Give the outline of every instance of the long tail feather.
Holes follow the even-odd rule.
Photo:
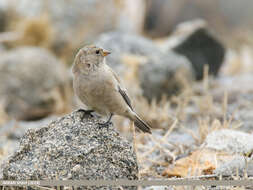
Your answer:
[[[137,115],[135,115],[134,122],[135,126],[141,130],[142,132],[152,134],[151,131],[150,127],[147,125],[149,124],[147,124]]]

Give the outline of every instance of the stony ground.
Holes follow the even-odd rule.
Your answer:
[[[170,36],[160,39],[151,40],[142,35],[136,35],[140,29],[140,25],[144,11],[142,3],[133,11],[134,17],[127,19],[131,2],[124,5],[117,1],[110,0],[107,5],[99,6],[101,1],[79,0],[73,1],[73,6],[69,7],[68,3],[58,0],[47,5],[41,3],[47,1],[20,1],[14,0],[17,5],[7,9],[8,0],[0,5],[0,76],[1,80],[0,93],[0,165],[10,159],[19,162],[14,168],[24,161],[15,152],[22,149],[24,144],[33,144],[34,152],[24,151],[22,155],[35,163],[39,160],[37,156],[44,153],[39,150],[46,147],[43,143],[55,139],[47,145],[52,149],[45,151],[48,157],[54,159],[54,152],[72,149],[70,145],[65,144],[72,135],[63,139],[57,135],[72,129],[80,132],[76,127],[83,125],[74,119],[73,124],[69,129],[65,125],[60,125],[54,129],[50,123],[67,117],[82,105],[74,97],[72,89],[71,66],[76,51],[85,44],[93,42],[111,50],[112,54],[108,58],[108,63],[122,78],[131,98],[136,111],[152,126],[152,135],[143,134],[134,130],[133,125],[129,120],[115,115],[107,135],[105,130],[98,131],[99,137],[96,137],[100,144],[108,148],[115,139],[118,148],[116,157],[124,156],[123,160],[129,159],[134,169],[127,164],[122,170],[117,167],[124,162],[113,162],[107,165],[115,169],[117,177],[130,171],[133,178],[148,179],[171,179],[175,178],[202,179],[251,179],[253,175],[252,153],[253,121],[253,75],[253,55],[252,36],[246,33],[239,33],[244,36],[239,42],[232,39],[230,44],[236,44],[233,48],[225,45],[218,38],[222,36],[218,33],[212,34],[206,24],[199,20],[182,25]],[[73,144],[78,144],[78,148],[73,151],[74,155],[86,151],[79,146],[86,143],[86,149],[90,145],[97,145],[97,140],[94,144],[84,141],[97,134],[88,127],[86,132],[81,130],[81,137],[74,136]],[[20,139],[26,140],[28,128],[38,132],[42,128],[50,128],[49,132],[36,137],[39,143],[34,145],[32,139],[26,143]],[[155,190],[166,189],[211,189],[211,187],[161,187],[141,187],[137,189]],[[65,168],[65,174],[74,173],[79,180],[78,172],[72,171],[73,167],[68,170],[65,157],[59,156],[61,167]],[[111,175],[110,171],[102,166],[95,170],[101,169],[101,174]],[[68,152],[71,166],[77,164],[72,162],[75,156]],[[61,142],[65,145],[59,150],[53,145]],[[49,10],[46,15],[39,15],[48,5]],[[98,148],[94,155],[101,155],[105,151]],[[106,153],[110,160],[113,153],[110,148]],[[3,176],[3,166],[0,166],[0,180]],[[229,187],[223,189],[248,189],[245,187],[238,188]],[[121,151],[122,146],[128,147],[127,152]],[[102,144],[102,138],[107,138],[107,144]],[[108,18],[101,17],[102,10]],[[31,4],[31,9],[27,10],[27,4]],[[85,177],[84,167],[81,173]],[[98,11],[91,11],[96,6]],[[128,29],[135,34],[127,33]],[[85,15],[82,7],[86,7]],[[91,174],[97,174],[94,169]],[[46,171],[44,176],[52,171]],[[65,11],[56,11],[60,8]],[[128,154],[133,156],[127,159]],[[202,48],[201,44],[208,48]],[[64,126],[62,132],[60,126]],[[32,154],[37,151],[37,155]]]
[[[206,77],[203,81],[194,83],[188,86],[183,93],[168,100],[164,99],[159,102],[153,101],[150,105],[142,96],[133,101],[138,110],[144,117],[154,127],[152,135],[146,135],[137,132],[133,134],[132,130],[132,123],[125,119],[120,117],[115,117],[113,121],[115,128],[119,131],[120,135],[126,137],[130,143],[132,143],[137,155],[137,159],[139,167],[139,177],[142,179],[149,179],[181,177],[185,178],[200,177],[211,174],[219,178],[219,174],[226,178],[238,179],[246,177],[250,178],[253,174],[251,162],[251,155],[253,150],[251,141],[252,125],[251,119],[253,114],[251,110],[253,100],[251,82],[252,76],[246,72],[247,68],[242,61],[238,63],[243,68],[240,73],[231,74],[232,60],[231,56],[223,67],[219,78]],[[19,140],[28,128],[40,128],[51,121],[59,115],[36,121],[20,121],[10,120],[1,125],[1,137],[0,158],[1,163],[19,147]],[[231,150],[231,147],[238,147],[237,150]],[[245,160],[249,163],[245,167]],[[223,134],[222,130],[227,130]],[[159,187],[153,187],[154,190]]]

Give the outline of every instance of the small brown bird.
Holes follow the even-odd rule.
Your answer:
[[[106,63],[105,57],[111,53],[99,47],[93,46],[86,46],[80,49],[75,58],[72,69],[74,76],[73,82],[74,90],[79,99],[90,109],[88,110],[81,110],[88,114],[94,111],[101,115],[109,116],[109,119],[105,122],[100,125],[104,126],[108,125],[113,115],[120,115],[128,118],[134,122],[135,126],[139,128],[141,131],[152,134],[151,133],[150,127],[137,115],[133,108],[129,97],[127,93],[120,80],[116,74]]]

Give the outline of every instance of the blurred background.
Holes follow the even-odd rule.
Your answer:
[[[167,141],[178,145],[164,148],[172,151],[174,156],[188,153],[202,144],[209,133],[214,130],[224,128],[237,128],[241,131],[252,133],[253,125],[253,85],[253,0],[204,0],[63,0],[0,0],[0,163],[18,147],[18,142],[28,128],[37,128],[43,126],[61,115],[66,114],[82,106],[73,94],[72,85],[71,65],[78,50],[86,44],[95,44],[111,51],[111,55],[107,57],[107,62],[122,78],[137,110],[153,127],[155,139],[159,139],[169,130],[173,130],[170,135],[166,136]],[[152,159],[157,161],[156,163],[145,160],[140,164],[144,175],[151,170],[160,176],[162,169],[157,167],[158,162],[169,164],[171,160],[170,156],[165,156],[160,153],[153,155]],[[122,117],[114,117],[114,124],[121,134],[131,139],[130,122]],[[139,152],[150,148],[157,142],[153,139],[147,144],[148,139],[141,134],[136,137],[139,145]],[[166,170],[169,175],[174,176],[173,171]]]

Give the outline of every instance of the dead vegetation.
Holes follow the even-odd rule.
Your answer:
[[[21,45],[38,46],[47,48],[50,47],[51,41],[52,43],[53,33],[52,28],[49,20],[47,16],[45,15],[43,15],[37,18],[31,18],[23,20],[21,21],[23,22],[18,23],[16,30],[22,32],[22,38],[17,41],[17,45]]]

